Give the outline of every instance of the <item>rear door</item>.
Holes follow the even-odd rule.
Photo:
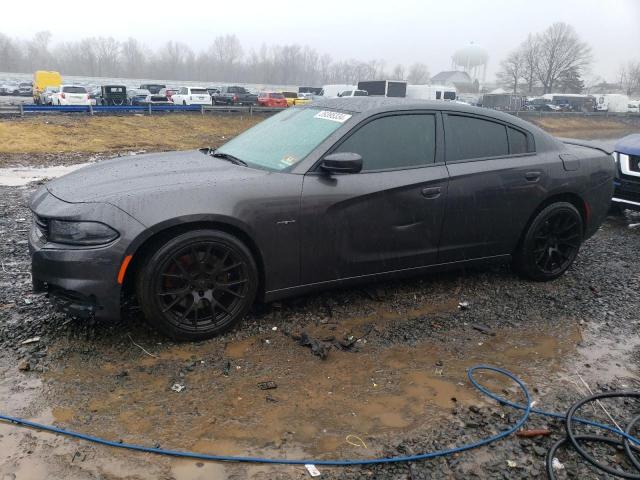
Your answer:
[[[387,114],[365,120],[339,141],[328,153],[343,152],[357,153],[363,157],[363,171],[355,174],[328,175],[314,170],[305,176],[302,195],[301,256],[301,278],[303,284],[308,284],[419,267],[436,262],[448,182],[443,153],[442,121],[439,113],[431,111]]]
[[[451,262],[513,253],[521,232],[533,211],[545,198],[548,186],[548,166],[551,161],[557,162],[559,158],[536,154],[533,135],[525,130],[491,118],[469,114],[449,113],[443,115],[444,119],[446,143],[446,159],[450,180],[439,258],[440,262]]]

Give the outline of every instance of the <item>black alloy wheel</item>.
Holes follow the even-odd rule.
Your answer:
[[[168,241],[146,260],[138,275],[137,289],[141,307],[148,321],[170,337],[181,340],[199,340],[209,338],[227,329],[247,313],[255,298],[257,287],[257,270],[252,255],[245,245],[229,234],[213,230],[194,230],[180,235]]]
[[[563,274],[575,260],[581,245],[583,237],[583,223],[581,214],[572,204],[565,202],[559,202],[550,205],[543,209],[534,219],[529,226],[521,244],[515,256],[515,264],[519,271],[529,278],[542,281],[555,279]]]

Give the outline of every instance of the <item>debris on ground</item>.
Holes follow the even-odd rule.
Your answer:
[[[312,464],[305,464],[305,468],[306,468],[308,472],[311,477],[317,477],[321,476],[321,474],[319,470]]]
[[[326,359],[329,351],[331,347],[331,344],[325,342],[312,337],[305,331],[303,330],[299,335],[295,334],[291,334],[291,338],[295,340],[302,346],[309,347],[314,355],[318,356],[322,359]]]
[[[29,338],[21,342],[21,345],[26,345],[39,342],[41,337],[37,336],[35,337]]]
[[[171,386],[171,390],[175,392],[179,393],[186,389],[186,386],[182,384],[176,383],[175,383]]]
[[[257,384],[260,389],[263,390],[268,390],[275,389],[279,386],[273,381],[264,381],[266,382],[261,382]]]
[[[469,307],[469,302],[467,301],[462,301],[458,303],[458,308],[461,310],[467,310]]]
[[[473,329],[474,329],[486,335],[493,336],[497,335],[496,334],[491,328],[486,325],[478,323],[475,323],[471,325]]]

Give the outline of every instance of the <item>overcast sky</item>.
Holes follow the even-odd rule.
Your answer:
[[[310,46],[337,59],[356,58],[362,60],[385,59],[389,71],[396,63],[409,64],[416,61],[427,63],[431,74],[450,69],[452,52],[470,42],[478,43],[489,52],[488,81],[496,73],[501,59],[530,33],[542,30],[555,21],[564,21],[573,25],[580,36],[592,46],[594,55],[592,73],[614,81],[620,63],[633,59],[640,60],[640,0],[451,0],[323,1],[277,0],[254,2],[249,0],[233,1],[189,0],[185,1],[99,0],[92,2],[53,2],[49,0],[32,0],[25,2],[1,0],[0,31],[13,37],[28,38],[41,29],[52,31],[54,43],[89,36],[112,36],[120,40],[133,36],[154,48],[169,40],[181,41],[198,50],[207,46],[216,35],[236,33],[246,51],[264,44],[297,43]]]

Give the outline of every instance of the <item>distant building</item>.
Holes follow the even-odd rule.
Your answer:
[[[442,71],[431,78],[431,83],[436,84],[450,86],[455,86],[458,92],[463,93],[473,93],[479,91],[479,83],[476,78],[475,82],[467,72],[454,70],[452,71]]]

